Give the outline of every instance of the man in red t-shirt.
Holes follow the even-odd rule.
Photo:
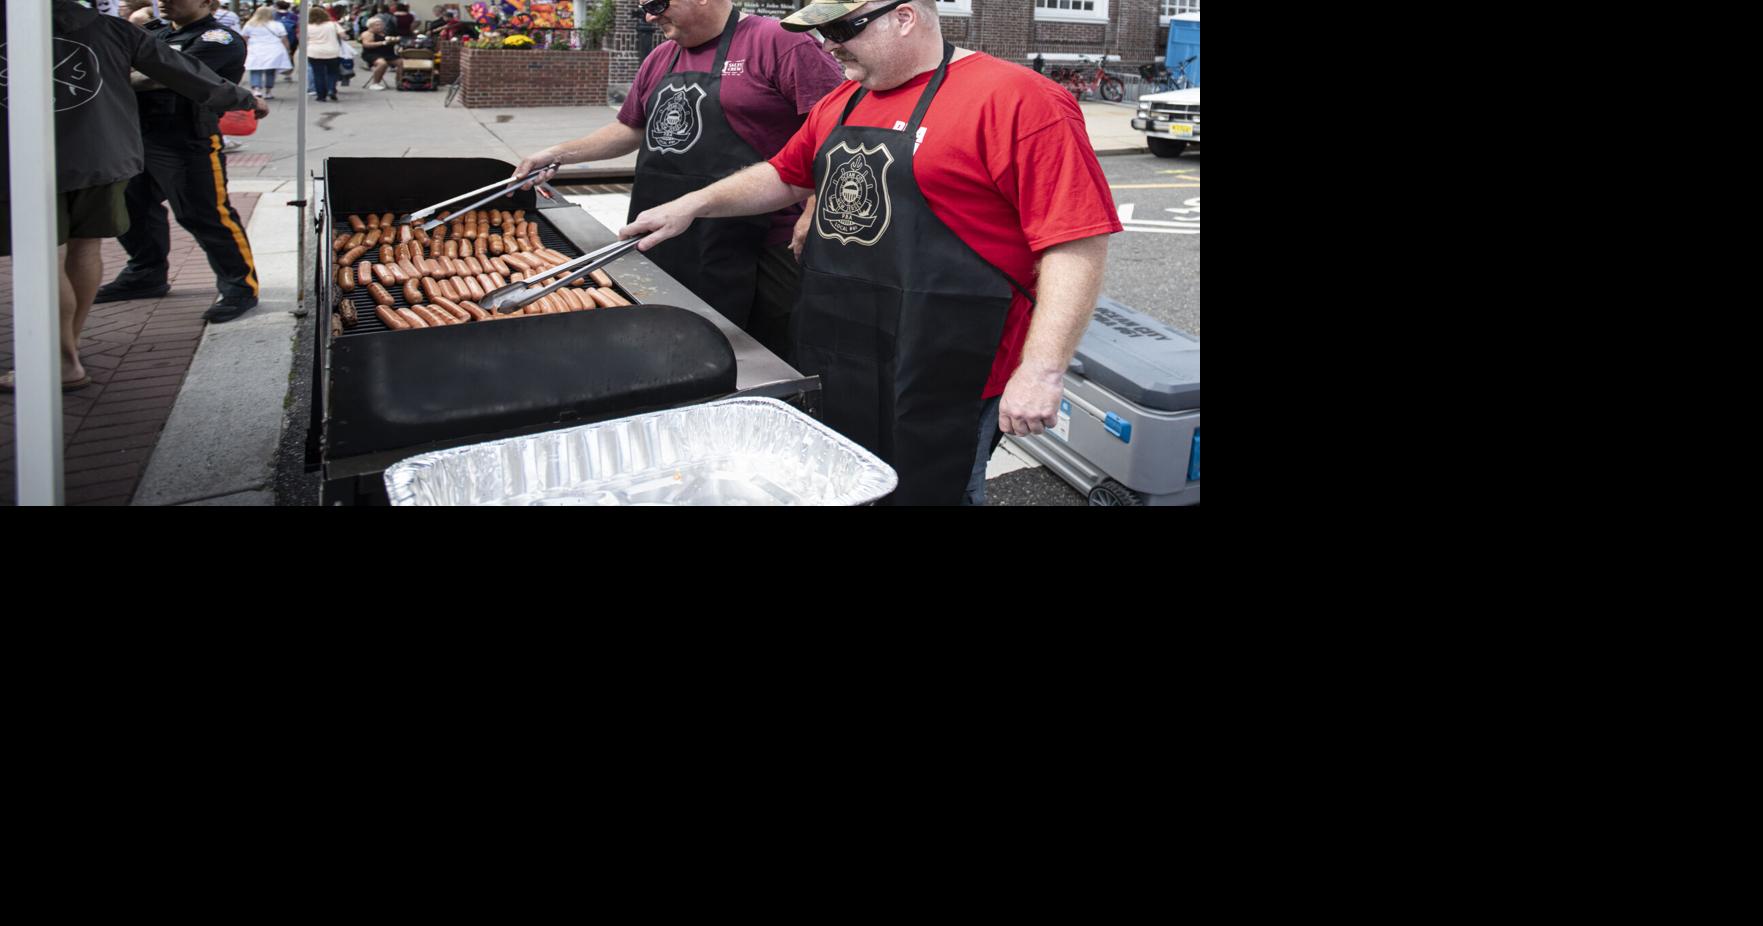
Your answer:
[[[807,236],[797,349],[822,376],[829,423],[884,456],[901,476],[896,498],[925,503],[948,502],[954,455],[967,455],[965,502],[983,504],[984,464],[1000,431],[1017,435],[1037,434],[1057,423],[1065,370],[1093,313],[1105,262],[1107,235],[1123,229],[1079,110],[1068,91],[1026,68],[944,43],[934,0],[820,0],[782,21],[788,30],[815,30],[850,81],[818,103],[799,132],[770,161],[638,216],[620,236],[645,236],[643,251],[685,230],[696,219],[773,210],[818,192]],[[958,435],[940,411],[948,405],[974,411],[965,436]],[[974,338],[992,339],[973,373]],[[945,383],[925,385],[957,366],[965,370]],[[930,434],[959,450],[929,446]]]
[[[797,132],[813,105],[842,82],[838,65],[808,37],[785,31],[774,18],[735,13],[731,0],[648,0],[641,6],[667,39],[646,57],[615,122],[586,136],[546,148],[527,157],[516,170],[517,177],[553,162],[566,164],[608,159],[639,150],[631,215],[770,158]],[[795,302],[799,271],[788,246],[800,208],[788,203],[770,217],[717,230],[702,241],[681,242],[649,259],[774,353],[789,360],[788,316]]]

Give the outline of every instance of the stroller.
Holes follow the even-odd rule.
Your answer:
[[[401,91],[431,91],[436,89],[435,74],[437,54],[432,37],[426,36],[416,36],[407,43],[400,43],[398,53],[400,74],[396,88]]]

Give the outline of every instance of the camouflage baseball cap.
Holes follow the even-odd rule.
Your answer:
[[[780,22],[787,31],[806,32],[822,24],[836,20],[851,14],[866,4],[870,0],[816,0]]]

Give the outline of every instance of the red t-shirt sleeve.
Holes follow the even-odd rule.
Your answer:
[[[1106,178],[1096,158],[1081,118],[1074,120],[1063,120],[1019,141],[1015,160],[1013,185],[1029,248],[1037,252],[1061,243],[1123,230]]]
[[[1107,181],[1095,155],[1080,111],[1062,90],[1058,100],[1044,94],[1034,116],[1018,122],[1019,132],[1000,173],[994,177],[1001,193],[1015,204],[1022,220],[1022,228],[1030,249],[1037,252],[1061,243],[1123,230]]]
[[[840,87],[823,97],[812,109],[801,127],[769,161],[785,183],[801,188],[814,189],[814,181],[813,160],[820,145],[830,132],[830,126],[858,86],[852,83]]]

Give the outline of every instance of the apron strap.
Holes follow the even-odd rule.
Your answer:
[[[731,47],[733,38],[740,18],[740,9],[731,9],[731,15],[719,40],[718,48],[711,72],[712,77],[719,78]],[[671,75],[683,52],[683,45],[676,43],[676,50],[664,75]]]
[[[955,49],[951,43],[945,42],[941,62],[933,78],[921,96],[905,131],[908,137],[914,137],[933,99],[944,82]]]
[[[868,92],[866,88],[859,87],[848,102],[841,115],[837,124],[839,127],[843,127],[847,119],[857,104]]]

